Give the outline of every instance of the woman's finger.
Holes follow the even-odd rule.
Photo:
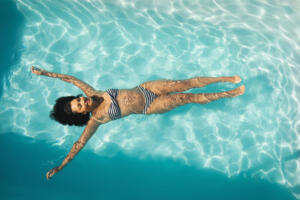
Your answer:
[[[46,177],[48,181],[52,176],[53,175],[51,175],[53,170],[49,170],[51,171],[47,172]]]
[[[49,172],[47,172],[46,175],[47,180],[49,180]]]

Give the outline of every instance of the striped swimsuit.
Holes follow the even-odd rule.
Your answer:
[[[154,93],[147,89],[140,86],[138,86],[138,88],[143,95],[145,99],[145,105],[143,113],[146,114],[147,110],[150,105],[155,99],[158,96],[154,94]]]
[[[114,120],[121,118],[121,111],[116,99],[118,94],[118,89],[109,89],[106,91],[109,96],[110,96],[111,100],[111,104],[109,108],[108,113],[111,119]],[[146,114],[147,110],[150,105],[154,100],[157,96],[154,93],[147,89],[140,86],[138,86],[138,88],[143,95],[145,99],[145,105],[143,113]]]
[[[118,89],[108,89],[106,92],[108,93],[111,99],[111,104],[109,108],[108,113],[111,119],[114,120],[121,118],[121,113],[120,108],[116,100],[118,93]]]

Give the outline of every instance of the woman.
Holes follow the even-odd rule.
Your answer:
[[[98,91],[86,83],[72,76],[68,75],[49,72],[32,66],[32,73],[60,79],[73,84],[81,89],[85,93],[86,97],[78,96],[70,96],[57,99],[53,110],[49,116],[54,119],[63,124],[82,126],[86,125],[85,129],[80,137],[74,144],[69,153],[63,161],[60,166],[54,168],[45,174],[48,180],[56,173],[62,170],[77,154],[85,145],[95,132],[100,125],[119,118],[132,114],[148,114],[163,113],[182,105],[193,103],[205,104],[218,99],[238,96],[243,94],[245,90],[245,86],[243,85],[233,90],[217,93],[203,93],[199,94],[185,93],[175,93],[188,90],[192,88],[200,88],[212,83],[223,82],[239,83],[241,80],[239,76],[227,77],[197,77],[186,80],[161,80],[146,82],[138,86],[131,89],[110,89],[106,91]]]

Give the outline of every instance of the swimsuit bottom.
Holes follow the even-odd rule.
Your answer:
[[[141,92],[143,95],[145,99],[145,105],[143,113],[146,114],[147,110],[152,102],[154,101],[157,96],[156,94],[155,94],[149,90],[140,86],[138,86],[138,88]]]

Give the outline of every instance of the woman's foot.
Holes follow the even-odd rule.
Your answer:
[[[241,82],[241,80],[240,76],[233,76],[232,79],[232,83],[236,83],[234,84],[239,83]]]
[[[230,95],[230,97],[240,96],[240,95],[244,94],[245,90],[245,86],[243,85],[235,89],[225,92],[226,94]]]

